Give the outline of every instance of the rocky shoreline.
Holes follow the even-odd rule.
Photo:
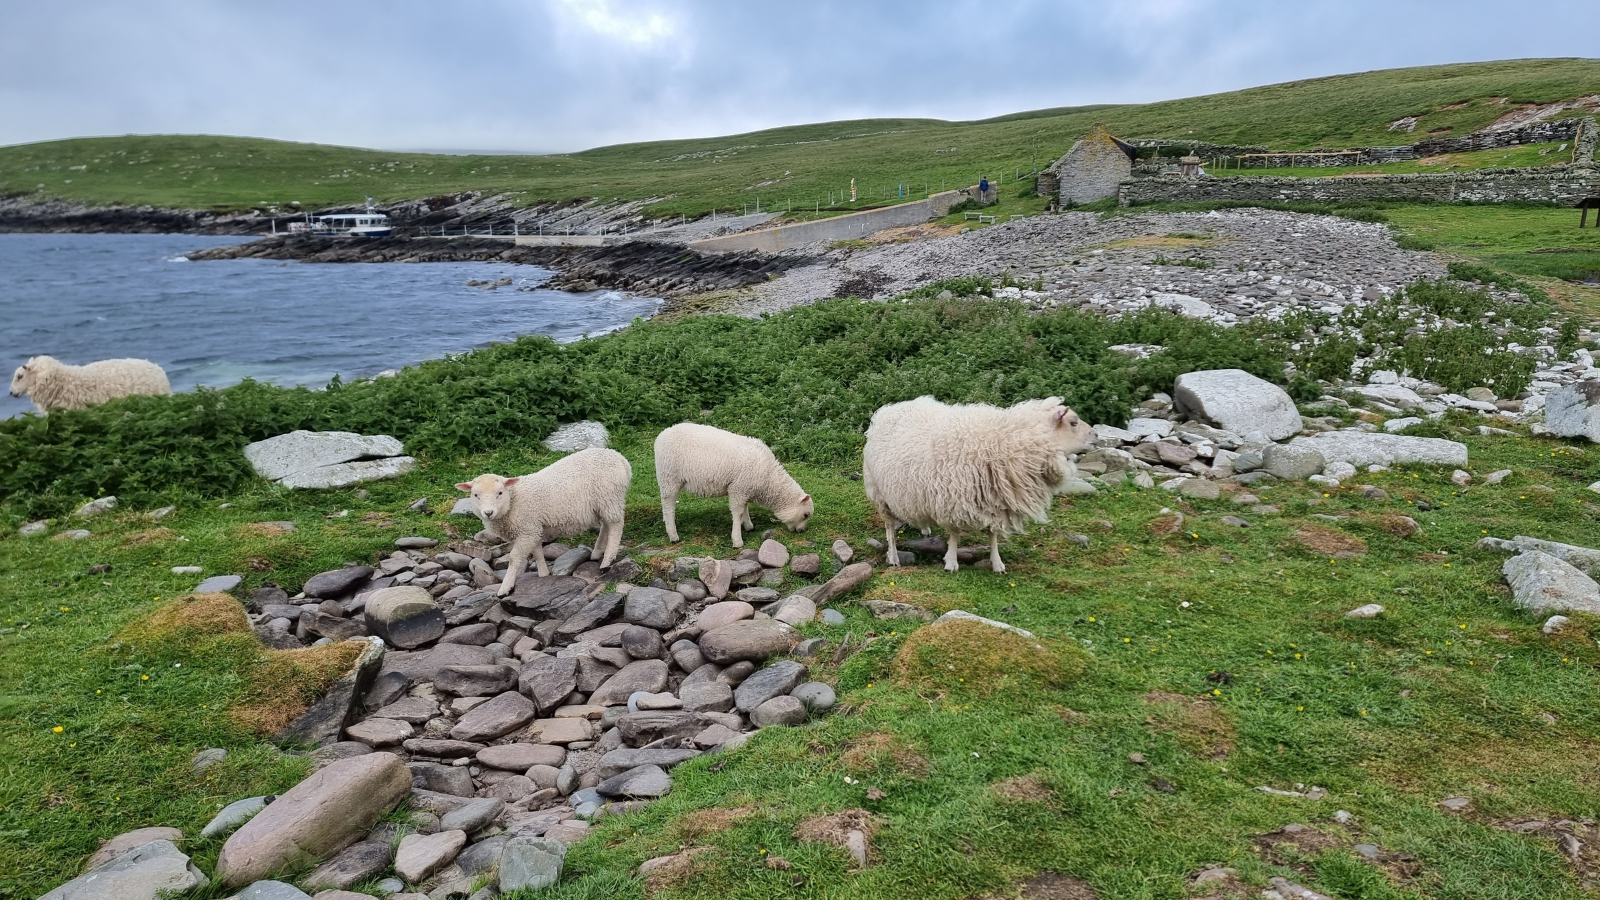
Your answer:
[[[668,298],[746,287],[765,282],[794,266],[812,262],[811,256],[799,255],[768,256],[752,252],[711,256],[695,253],[673,243],[638,241],[597,247],[521,246],[488,237],[432,238],[396,237],[357,241],[335,238],[277,235],[242,244],[208,248],[187,254],[191,261],[249,258],[292,260],[315,263],[492,261],[536,265],[558,270],[548,287],[578,291],[606,288]]]

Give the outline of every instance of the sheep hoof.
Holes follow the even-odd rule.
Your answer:
[[[958,569],[958,564],[946,564],[943,569],[948,573],[955,573]]]

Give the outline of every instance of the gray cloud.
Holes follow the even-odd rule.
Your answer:
[[[969,119],[1050,106],[1160,100],[1351,71],[1474,60],[1592,54],[1600,7],[1591,2],[1548,2],[1536,16],[1509,16],[1503,3],[1281,2],[1177,0],[1126,2],[691,2],[687,0],[561,0],[451,4],[349,0],[326,3],[243,4],[153,0],[143,3],[0,0],[0,144],[95,134],[205,132],[378,147],[561,151],[619,142],[726,134],[809,121],[882,116]]]

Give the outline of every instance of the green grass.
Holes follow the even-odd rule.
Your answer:
[[[1322,78],[1152,104],[1048,109],[965,123],[923,119],[878,119],[802,125],[724,137],[628,144],[549,156],[449,156],[399,153],[232,137],[159,135],[76,139],[0,148],[0,192],[36,192],[86,202],[232,209],[353,204],[370,195],[386,201],[468,191],[512,192],[523,202],[661,198],[649,211],[656,216],[737,210],[760,197],[766,208],[807,208],[847,191],[854,177],[860,199],[843,210],[892,202],[902,181],[911,193],[967,186],[986,174],[1007,192],[1017,174],[1046,166],[1098,121],[1123,136],[1269,145],[1285,149],[1407,143],[1439,129],[1462,135],[1485,125],[1522,103],[1546,103],[1600,91],[1600,60],[1536,59],[1398,69]],[[1388,132],[1388,123],[1407,115],[1423,116],[1415,134]]]
[[[1583,486],[1600,476],[1600,457],[1592,448],[1472,435],[1473,471],[1513,468],[1505,485],[1456,488],[1444,472],[1399,470],[1360,479],[1392,493],[1386,502],[1286,485],[1257,492],[1285,514],[1258,517],[1224,500],[1180,503],[1164,491],[1125,490],[1058,504],[1050,522],[1005,545],[1010,572],[879,571],[866,593],[940,609],[957,607],[1015,623],[1087,662],[1080,677],[1055,686],[1022,675],[979,682],[986,647],[955,648],[972,663],[912,689],[895,681],[893,659],[913,626],[873,621],[856,602],[843,603],[846,625],[806,629],[831,640],[878,638],[841,668],[813,660],[814,673],[840,685],[843,709],[806,727],[762,734],[746,751],[676,769],[674,793],[644,812],[607,823],[570,853],[559,897],[644,897],[631,872],[642,860],[692,844],[711,846],[688,882],[656,896],[963,898],[994,891],[1045,868],[1088,879],[1105,900],[1185,897],[1187,879],[1204,866],[1231,865],[1255,886],[1278,873],[1344,898],[1572,898],[1589,897],[1547,837],[1504,830],[1496,822],[1600,816],[1588,749],[1600,735],[1592,698],[1600,683],[1592,619],[1567,636],[1549,637],[1505,600],[1497,556],[1469,549],[1480,535],[1526,533],[1597,546],[1600,526]],[[523,470],[549,463],[549,454],[507,449],[432,460],[405,478],[354,492],[285,493],[254,482],[233,494],[230,510],[194,502],[163,524],[181,537],[128,547],[128,538],[151,527],[133,510],[90,523],[98,536],[82,544],[10,536],[0,541],[0,618],[0,673],[6,686],[0,718],[0,827],[13,842],[0,864],[0,894],[33,897],[72,875],[99,838],[155,823],[197,830],[223,802],[292,785],[304,768],[230,724],[225,711],[240,695],[238,657],[182,644],[115,648],[107,636],[194,582],[167,567],[197,562],[210,572],[243,571],[250,556],[273,560],[273,570],[248,574],[246,588],[271,580],[290,585],[345,559],[374,559],[403,534],[445,535],[464,521],[405,510],[420,495],[446,510],[463,473]],[[859,548],[876,533],[851,463],[793,468],[819,502],[810,530],[785,542],[820,548],[842,536]],[[1411,874],[1393,876],[1343,850],[1274,858],[1257,852],[1252,837],[1296,821],[1415,857]],[[791,836],[803,818],[863,806],[882,818],[873,867],[853,873],[843,852]],[[628,547],[664,546],[646,431],[619,435],[637,474],[629,499]],[[679,514],[684,554],[729,553],[721,503],[690,499]],[[1365,556],[1332,562],[1304,550],[1292,535],[1312,524],[1367,541]],[[690,838],[686,816],[709,807],[756,807],[730,829]],[[210,745],[230,748],[229,760],[199,776],[188,770],[189,755]],[[239,528],[268,518],[296,521],[294,535],[264,539]],[[1321,802],[1270,797],[1254,787],[1325,786]],[[1378,516],[1413,515],[1425,530],[1409,539],[1390,536]],[[1148,527],[1165,506],[1185,511],[1183,531],[1158,537]],[[885,735],[905,756],[845,753],[869,735]],[[1039,785],[1032,799],[1006,799],[993,785],[1028,775]],[[1389,610],[1376,620],[1344,620],[1343,611],[1373,601]],[[1458,817],[1438,809],[1438,799],[1469,795],[1474,809]],[[1349,835],[1327,821],[1336,808],[1358,816]],[[1244,514],[1255,526],[1244,531],[1221,524],[1223,514]],[[776,854],[794,866],[779,872],[762,863]],[[84,575],[98,561],[113,565],[105,575]],[[193,847],[209,866],[216,846]],[[1192,699],[1161,703],[1158,690]]]
[[[1578,211],[1564,208],[1539,206],[1488,205],[1480,206],[1396,206],[1385,213],[1396,227],[1422,238],[1441,251],[1478,259],[1495,267],[1514,274],[1564,280],[1600,281],[1600,228],[1578,229]]]

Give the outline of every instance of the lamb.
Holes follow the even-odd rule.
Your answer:
[[[989,531],[991,564],[997,574],[1006,571],[999,552],[1000,538],[1021,532],[1028,521],[1046,522],[1053,496],[1076,471],[1068,456],[1089,447],[1093,432],[1057,397],[1026,401],[1005,409],[983,404],[947,405],[927,396],[878,408],[871,420],[863,453],[863,482],[867,496],[886,525],[889,564],[900,565],[894,532],[904,523],[928,532],[936,525],[949,533],[943,568],[955,573],[960,536],[962,532]]]
[[[674,511],[679,493],[686,490],[693,495],[703,497],[727,496],[732,517],[732,543],[735,548],[744,546],[743,529],[754,529],[749,510],[751,502],[767,507],[793,532],[803,532],[814,510],[813,500],[784,469],[768,446],[761,440],[694,423],[681,423],[663,430],[655,441],[656,470],[668,538],[672,543],[679,540]]]
[[[81,366],[65,364],[48,355],[33,357],[15,370],[9,393],[14,397],[29,396],[40,413],[48,415],[53,410],[77,409],[132,395],[169,395],[171,391],[167,375],[160,366],[147,360],[129,358],[104,360]]]
[[[615,450],[592,448],[573,453],[535,473],[509,479],[490,473],[455,486],[471,494],[484,525],[511,542],[509,566],[497,595],[504,597],[511,592],[531,553],[535,556],[538,573],[542,578],[550,573],[542,551],[542,542],[598,528],[595,548],[602,550],[601,568],[610,567],[621,541],[627,492],[633,475],[629,461]]]

